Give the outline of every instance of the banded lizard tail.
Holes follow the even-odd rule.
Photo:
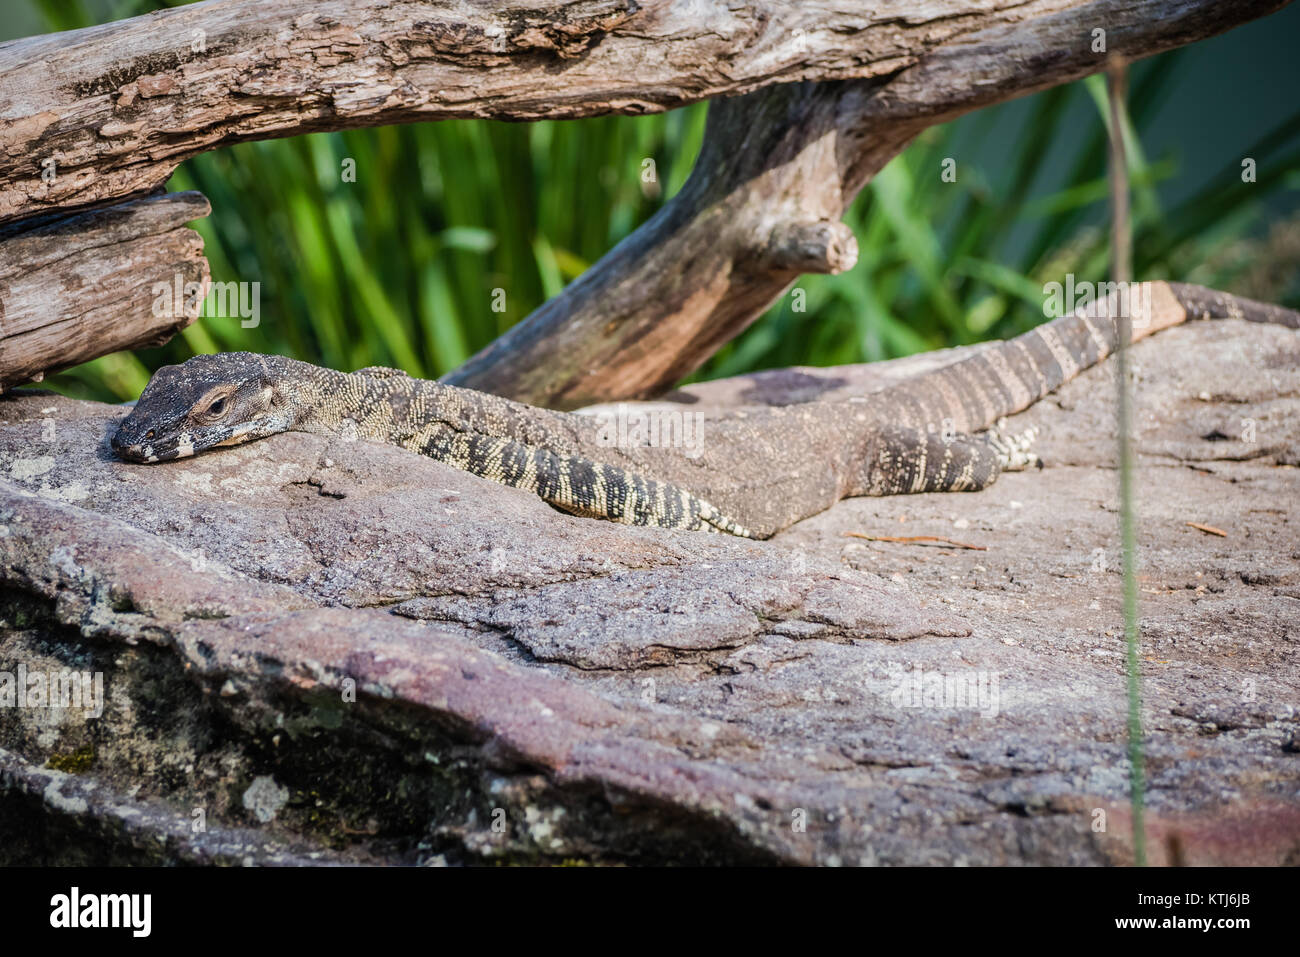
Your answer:
[[[502,398],[374,367],[347,374],[282,357],[243,353],[203,355],[158,370],[111,440],[114,451],[128,462],[162,462],[291,430],[389,442],[485,478],[534,493],[560,510],[629,524],[716,531],[762,539],[849,496],[983,489],[1004,471],[1037,463],[1023,437],[1009,436],[992,427],[1004,417],[1023,410],[1114,351],[1116,340],[1116,296],[936,369],[927,371],[865,396],[738,412],[711,422],[703,448],[690,456],[677,449],[609,445],[591,416],[539,409]],[[1231,317],[1300,327],[1300,313],[1185,284],[1143,283],[1145,309],[1133,319],[1133,340],[1192,318]]]

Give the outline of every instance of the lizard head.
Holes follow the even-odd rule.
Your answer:
[[[235,445],[290,429],[293,419],[286,399],[277,385],[266,357],[247,352],[196,356],[179,365],[161,367],[150,380],[132,411],[122,420],[110,443],[115,453],[124,460],[151,463],[186,457],[217,446]]]

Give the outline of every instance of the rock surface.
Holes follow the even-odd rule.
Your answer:
[[[4,862],[421,863],[524,861],[878,864],[1126,863],[1131,856],[1111,374],[1094,369],[1009,424],[1040,427],[1045,471],[1007,475],[985,493],[849,500],[765,542],[619,526],[559,514],[536,499],[394,448],[295,433],[165,466],[117,462],[106,440],[124,409],[33,392],[0,399],[0,854]],[[1151,860],[1191,863],[1300,863],[1300,535],[1300,334],[1283,329],[1217,321],[1167,331],[1137,346],[1143,696]],[[671,397],[707,409],[861,393],[927,357],[879,367],[781,371],[692,387]],[[4,677],[102,674],[103,709],[4,704]],[[939,535],[978,549],[878,538]]]

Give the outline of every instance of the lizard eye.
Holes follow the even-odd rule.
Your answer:
[[[205,413],[210,416],[219,416],[223,414],[226,408],[227,400],[224,396],[217,399],[208,406]]]

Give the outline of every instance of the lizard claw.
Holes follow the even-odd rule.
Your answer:
[[[985,437],[995,452],[1002,471],[1019,471],[1030,467],[1043,468],[1043,463],[1039,457],[1032,449],[1032,444],[1040,431],[1035,427],[1019,433],[1013,433],[1006,430],[1006,421],[1003,417],[997,424],[986,431]]]

